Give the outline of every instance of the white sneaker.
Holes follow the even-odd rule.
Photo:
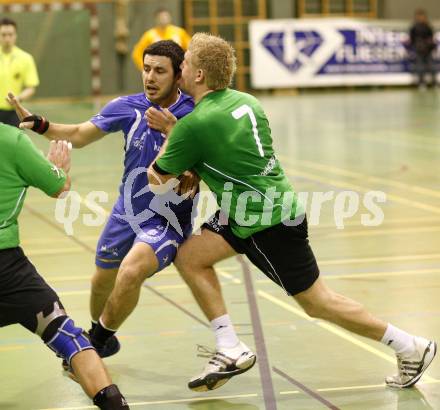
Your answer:
[[[237,347],[230,349],[223,348],[216,351],[212,351],[205,347],[198,345],[198,350],[204,354],[198,356],[209,357],[209,361],[201,374],[191,379],[188,384],[189,389],[200,392],[217,389],[225,384],[232,377],[250,370],[254,365],[256,361],[256,356],[242,341]]]
[[[398,388],[405,388],[413,386],[421,377],[432,361],[436,353],[437,347],[435,341],[430,341],[420,337],[414,337],[414,349],[413,353],[408,355],[396,354],[398,369],[398,374],[392,376],[386,377],[385,381],[388,386]]]

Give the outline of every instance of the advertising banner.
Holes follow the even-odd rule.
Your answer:
[[[410,22],[366,21],[350,19],[291,19],[289,20],[255,20],[250,23],[251,61],[251,79],[253,88],[303,87],[324,86],[409,84],[415,81],[412,73],[413,57],[408,47],[408,34]],[[434,55],[437,65],[440,61],[440,32],[435,32],[435,38],[437,45]]]

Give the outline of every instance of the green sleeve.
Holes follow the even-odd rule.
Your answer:
[[[178,121],[174,127],[169,137],[168,144],[164,153],[156,162],[159,168],[170,174],[177,175],[181,175],[184,171],[192,169],[199,161],[201,157],[201,152],[202,148],[194,133],[192,133],[185,118]]]
[[[17,144],[16,161],[18,172],[25,182],[27,184],[41,190],[51,197],[60,191],[66,182],[66,176],[63,170],[58,168],[43,156],[37,149],[30,139],[26,134],[20,133]]]

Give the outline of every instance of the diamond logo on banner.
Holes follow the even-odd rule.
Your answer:
[[[266,35],[262,41],[263,46],[282,64],[291,72],[295,72],[310,60],[310,58],[315,52],[324,42],[323,38],[315,31],[293,31],[289,31],[271,32]]]

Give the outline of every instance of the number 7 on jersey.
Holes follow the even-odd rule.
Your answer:
[[[264,153],[261,142],[259,136],[257,126],[257,121],[254,113],[251,107],[246,104],[245,104],[243,105],[242,105],[231,113],[233,117],[237,120],[241,118],[246,115],[248,115],[250,119],[252,125],[252,129],[253,133],[259,153],[261,157],[264,157]]]

